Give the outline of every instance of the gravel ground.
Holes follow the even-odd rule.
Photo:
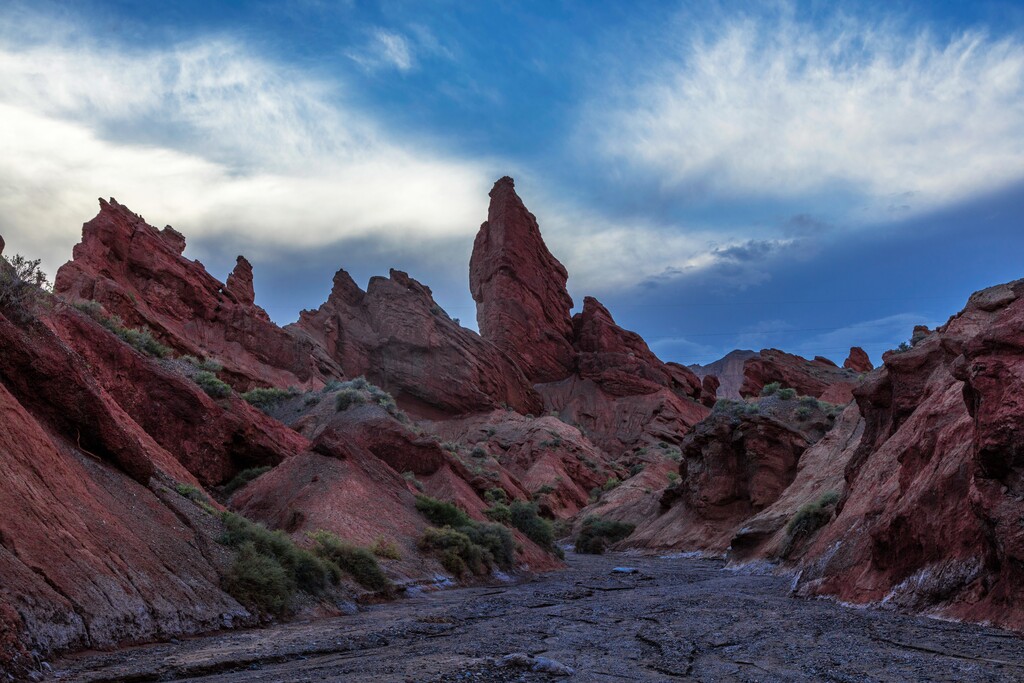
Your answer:
[[[568,569],[518,584],[433,592],[373,607],[354,616],[215,635],[106,653],[81,654],[55,663],[53,681],[162,681],[197,680],[222,683],[313,681],[379,682],[531,681],[843,681],[1024,681],[1024,639],[1010,632],[864,609],[848,609],[826,601],[790,599],[787,579],[724,570],[715,561],[624,556],[570,556]],[[636,569],[630,574],[615,571],[619,566]]]

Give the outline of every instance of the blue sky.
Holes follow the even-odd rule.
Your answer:
[[[189,238],[186,253],[223,278],[240,252],[255,264],[257,299],[281,324],[325,300],[335,269],[345,267],[360,283],[395,266],[429,285],[449,313],[474,326],[467,272],[472,239],[486,213],[487,191],[496,177],[513,174],[551,249],[569,268],[572,296],[594,295],[666,360],[708,363],[733,348],[773,347],[842,360],[849,345],[863,345],[874,358],[909,337],[914,323],[941,324],[977,289],[1023,276],[1024,154],[1024,4],[1007,2],[720,2],[304,2],[137,2],[4,3],[0,13],[0,227],[10,251],[40,257],[51,274],[66,260],[99,196],[113,196],[157,225],[172,224]]]

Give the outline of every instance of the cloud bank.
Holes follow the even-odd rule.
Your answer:
[[[729,19],[720,24],[706,18],[698,26],[676,27],[670,56],[645,72],[632,72],[632,84],[604,94],[589,109],[586,140],[596,143],[606,158],[656,179],[666,193],[694,193],[723,199],[755,196],[790,199],[825,194],[844,194],[863,211],[858,220],[880,220],[892,212],[926,211],[1024,178],[1024,44],[1015,39],[993,40],[983,33],[965,32],[946,40],[892,23],[870,23],[837,15],[822,26],[800,22],[781,12],[782,17]]]
[[[256,257],[281,249],[314,249],[352,238],[372,238],[406,247],[463,234],[470,240],[486,210],[488,184],[498,171],[485,162],[455,157],[377,127],[369,116],[346,104],[341,88],[257,55],[243,43],[221,37],[168,46],[129,48],[76,36],[65,27],[37,28],[31,34],[50,34],[50,41],[24,43],[8,32],[0,36],[0,178],[0,228],[11,250],[42,257],[50,273],[69,256],[82,222],[95,214],[97,197],[113,195],[155,223],[172,222],[192,240],[229,240]]]

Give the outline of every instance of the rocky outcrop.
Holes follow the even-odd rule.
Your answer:
[[[276,326],[253,301],[251,265],[241,257],[226,286],[211,276],[200,263],[184,258],[185,237],[171,228],[156,229],[126,207],[112,200],[100,200],[100,214],[83,226],[82,241],[74,247],[74,259],[60,268],[55,279],[55,292],[69,300],[96,300],[130,327],[148,327],[160,341],[180,353],[214,358],[223,364],[226,379],[242,390],[257,386],[314,386],[340,374],[339,368],[316,347]]]
[[[1023,466],[1020,459],[1021,382],[1024,366],[1020,331],[1024,326],[1024,280],[976,293],[962,312],[933,332],[919,334],[912,349],[885,353],[883,366],[853,392],[865,421],[864,434],[845,471],[846,489],[837,518],[823,530],[807,553],[798,585],[800,594],[827,594],[852,603],[877,603],[1015,628],[1024,627],[1024,616],[1019,609],[1024,583],[1024,532],[1020,526]]]
[[[96,368],[34,316],[17,325],[0,315],[0,450],[4,455],[0,469],[0,567],[0,619],[8,624],[22,648],[45,654],[52,650],[112,646],[122,642],[174,636],[253,622],[251,615],[220,588],[221,575],[230,557],[214,540],[220,529],[214,518],[174,490],[175,485],[199,483],[172,453],[160,446],[120,405],[93,375]],[[14,661],[0,662],[0,669],[21,670],[6,633],[0,642],[5,652],[13,651]]]
[[[817,504],[832,497],[841,497],[845,490],[845,469],[859,446],[865,423],[855,402],[844,409],[831,430],[821,439],[805,450],[799,459],[794,480],[782,493],[775,502],[742,523],[736,531],[729,545],[728,556],[730,562],[739,564],[767,559],[774,561],[782,559],[791,562],[798,559],[817,530],[812,528],[801,534],[790,533],[788,526],[797,516],[803,506]]]
[[[447,442],[457,444],[460,456],[472,461],[485,453],[494,458],[509,475],[510,486],[507,491],[510,498],[535,499],[544,515],[562,519],[570,517],[587,505],[591,490],[605,484],[609,479],[623,476],[624,472],[610,462],[611,458],[577,429],[554,417],[528,417],[506,411],[496,411],[490,414],[459,420],[451,420],[431,425]]]
[[[875,368],[866,352],[861,347],[851,347],[849,355],[843,364],[843,368],[852,370],[858,373],[864,373],[869,372]]]
[[[224,484],[243,469],[275,464],[308,448],[306,439],[254,408],[237,396],[216,400],[210,397],[188,376],[196,371],[189,363],[180,360],[159,362],[121,341],[89,316],[70,307],[58,307],[47,322],[87,364],[94,379],[128,416],[150,437],[165,449],[205,486]]]
[[[373,277],[365,293],[344,270],[336,274],[332,291],[326,303],[314,311],[303,311],[298,322],[286,329],[321,348],[351,377],[364,375],[393,394],[403,407],[421,416],[437,417],[488,411],[505,404],[523,413],[540,412],[542,402],[517,366],[495,346],[450,318],[433,299],[431,290],[403,272],[392,270],[389,278]]]
[[[718,379],[719,385],[717,392],[717,398],[737,399],[741,398],[739,391],[744,379],[744,365],[747,360],[757,355],[755,351],[745,350],[734,350],[722,358],[706,365],[692,365],[688,366],[700,379],[712,375]]]
[[[532,383],[557,381],[569,375],[574,365],[574,352],[571,342],[573,328],[570,313],[573,303],[566,290],[567,272],[560,262],[549,252],[541,236],[536,218],[526,208],[516,193],[513,179],[505,176],[496,182],[490,193],[491,199],[487,221],[482,224],[475,240],[470,266],[470,289],[477,306],[477,319],[481,335],[511,357]]]
[[[747,520],[777,501],[796,478],[800,458],[807,448],[821,439],[832,426],[832,418],[824,406],[815,401],[782,400],[773,395],[756,402],[723,402],[682,440],[678,484],[667,488],[661,500],[663,514],[642,524],[627,542],[632,547],[725,552],[738,528]]]
[[[812,396],[833,404],[844,404],[852,400],[852,388],[859,374],[852,370],[839,368],[831,361],[820,357],[810,360],[775,349],[765,349],[744,362],[744,379],[738,393],[745,397],[758,397],[765,385],[777,382],[783,387],[795,389],[799,395]]]

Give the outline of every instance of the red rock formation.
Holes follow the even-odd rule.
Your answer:
[[[470,266],[470,288],[477,305],[477,318],[481,335],[511,356],[531,382],[548,382],[560,380],[569,375],[574,365],[574,352],[571,344],[572,324],[570,313],[573,303],[566,290],[567,272],[560,262],[548,251],[542,239],[536,219],[526,208],[516,193],[512,178],[504,177],[496,182],[490,193],[491,199],[487,221],[482,224],[475,241]]]
[[[623,472],[609,464],[611,459],[577,429],[553,417],[532,418],[506,411],[496,411],[488,415],[449,421],[431,426],[447,441],[460,443],[461,452],[468,452],[471,460],[477,448],[492,454],[508,474],[512,485],[506,489],[511,498],[536,499],[543,513],[551,517],[568,518],[587,505],[591,490],[606,483],[609,478],[622,476]]]
[[[700,400],[702,404],[708,407],[713,407],[717,401],[719,390],[721,385],[719,379],[714,375],[707,374],[703,378]]]
[[[230,557],[212,540],[217,532],[214,518],[172,490],[176,482],[196,484],[195,478],[130,417],[91,374],[96,369],[36,318],[16,325],[0,315],[0,451],[5,455],[0,461],[0,619],[14,623],[16,639],[43,653],[56,649],[112,646],[121,642],[172,636],[251,622],[251,615],[220,589],[221,572]],[[9,652],[13,649],[5,634],[2,647]]]
[[[96,300],[130,327],[149,327],[161,341],[181,353],[215,358],[224,365],[226,379],[243,390],[257,385],[285,386],[316,385],[328,377],[340,376],[340,371],[317,347],[278,328],[252,300],[251,266],[240,258],[227,287],[208,274],[200,263],[183,258],[184,237],[169,226],[159,231],[116,201],[100,201],[100,214],[83,226],[83,239],[74,249],[74,259],[60,268],[55,279],[55,292],[70,300]]]
[[[976,293],[963,311],[934,332],[920,335],[911,350],[885,353],[884,366],[854,391],[866,425],[860,445],[846,468],[847,491],[836,519],[822,531],[808,551],[798,588],[802,594],[828,594],[853,603],[875,602],[1015,628],[1024,628],[1024,616],[1020,609],[1024,579],[1024,531],[1020,526],[1023,469],[1020,464],[1021,390],[1024,362],[1020,330],[1024,328],[1024,280]]]
[[[323,349],[350,377],[364,375],[391,392],[403,407],[418,414],[432,417],[490,410],[505,404],[525,413],[540,411],[541,401],[519,369],[493,345],[451,319],[433,300],[430,289],[402,272],[392,270],[389,278],[374,277],[364,293],[344,271],[338,271],[328,301],[315,311],[303,311],[298,322],[286,329]]]
[[[859,373],[864,373],[869,372],[875,368],[867,354],[861,347],[851,347],[848,358],[844,361],[843,368],[849,369]]]
[[[791,540],[787,527],[802,505],[813,504],[829,492],[841,495],[845,492],[845,469],[859,445],[865,423],[856,404],[850,403],[838,418],[834,427],[819,441],[807,448],[799,458],[795,478],[774,503],[742,523],[731,540],[728,555],[731,562],[741,563],[763,559],[776,560],[783,557],[789,561],[799,557],[806,544],[813,536]]]
[[[594,298],[586,297],[583,310],[573,318],[575,348],[577,352],[576,372],[565,380],[536,386],[545,400],[545,410],[556,412],[565,421],[578,426],[602,449],[613,456],[640,444],[662,442],[677,443],[688,430],[707,415],[707,407],[699,402],[703,389],[701,382],[689,369],[674,363],[663,363],[653,354],[640,336],[617,325],[607,310]]]
[[[194,370],[184,361],[158,362],[124,343],[88,316],[70,307],[61,307],[56,309],[48,324],[87,362],[93,377],[142,430],[170,453],[193,475],[205,485],[220,485],[231,479],[241,469],[277,463],[308,448],[307,440],[251,406],[237,396],[219,400],[212,399],[184,373]]]
[[[810,361],[801,357],[775,349],[764,349],[757,356],[749,358],[744,364],[744,380],[739,392],[742,396],[759,396],[762,388],[767,384],[777,382],[786,387],[795,389],[799,395],[813,396],[831,403],[848,403],[852,398],[851,389],[857,378],[855,371],[837,368],[831,361],[818,359]]]
[[[776,502],[796,477],[800,457],[809,446],[821,439],[831,426],[831,421],[820,405],[806,405],[795,400],[783,401],[774,396],[754,403],[723,404],[686,436],[681,445],[682,456],[679,468],[679,483],[667,489],[662,499],[663,514],[641,525],[627,542],[632,547],[662,548],[724,552],[738,529],[746,520]]]

